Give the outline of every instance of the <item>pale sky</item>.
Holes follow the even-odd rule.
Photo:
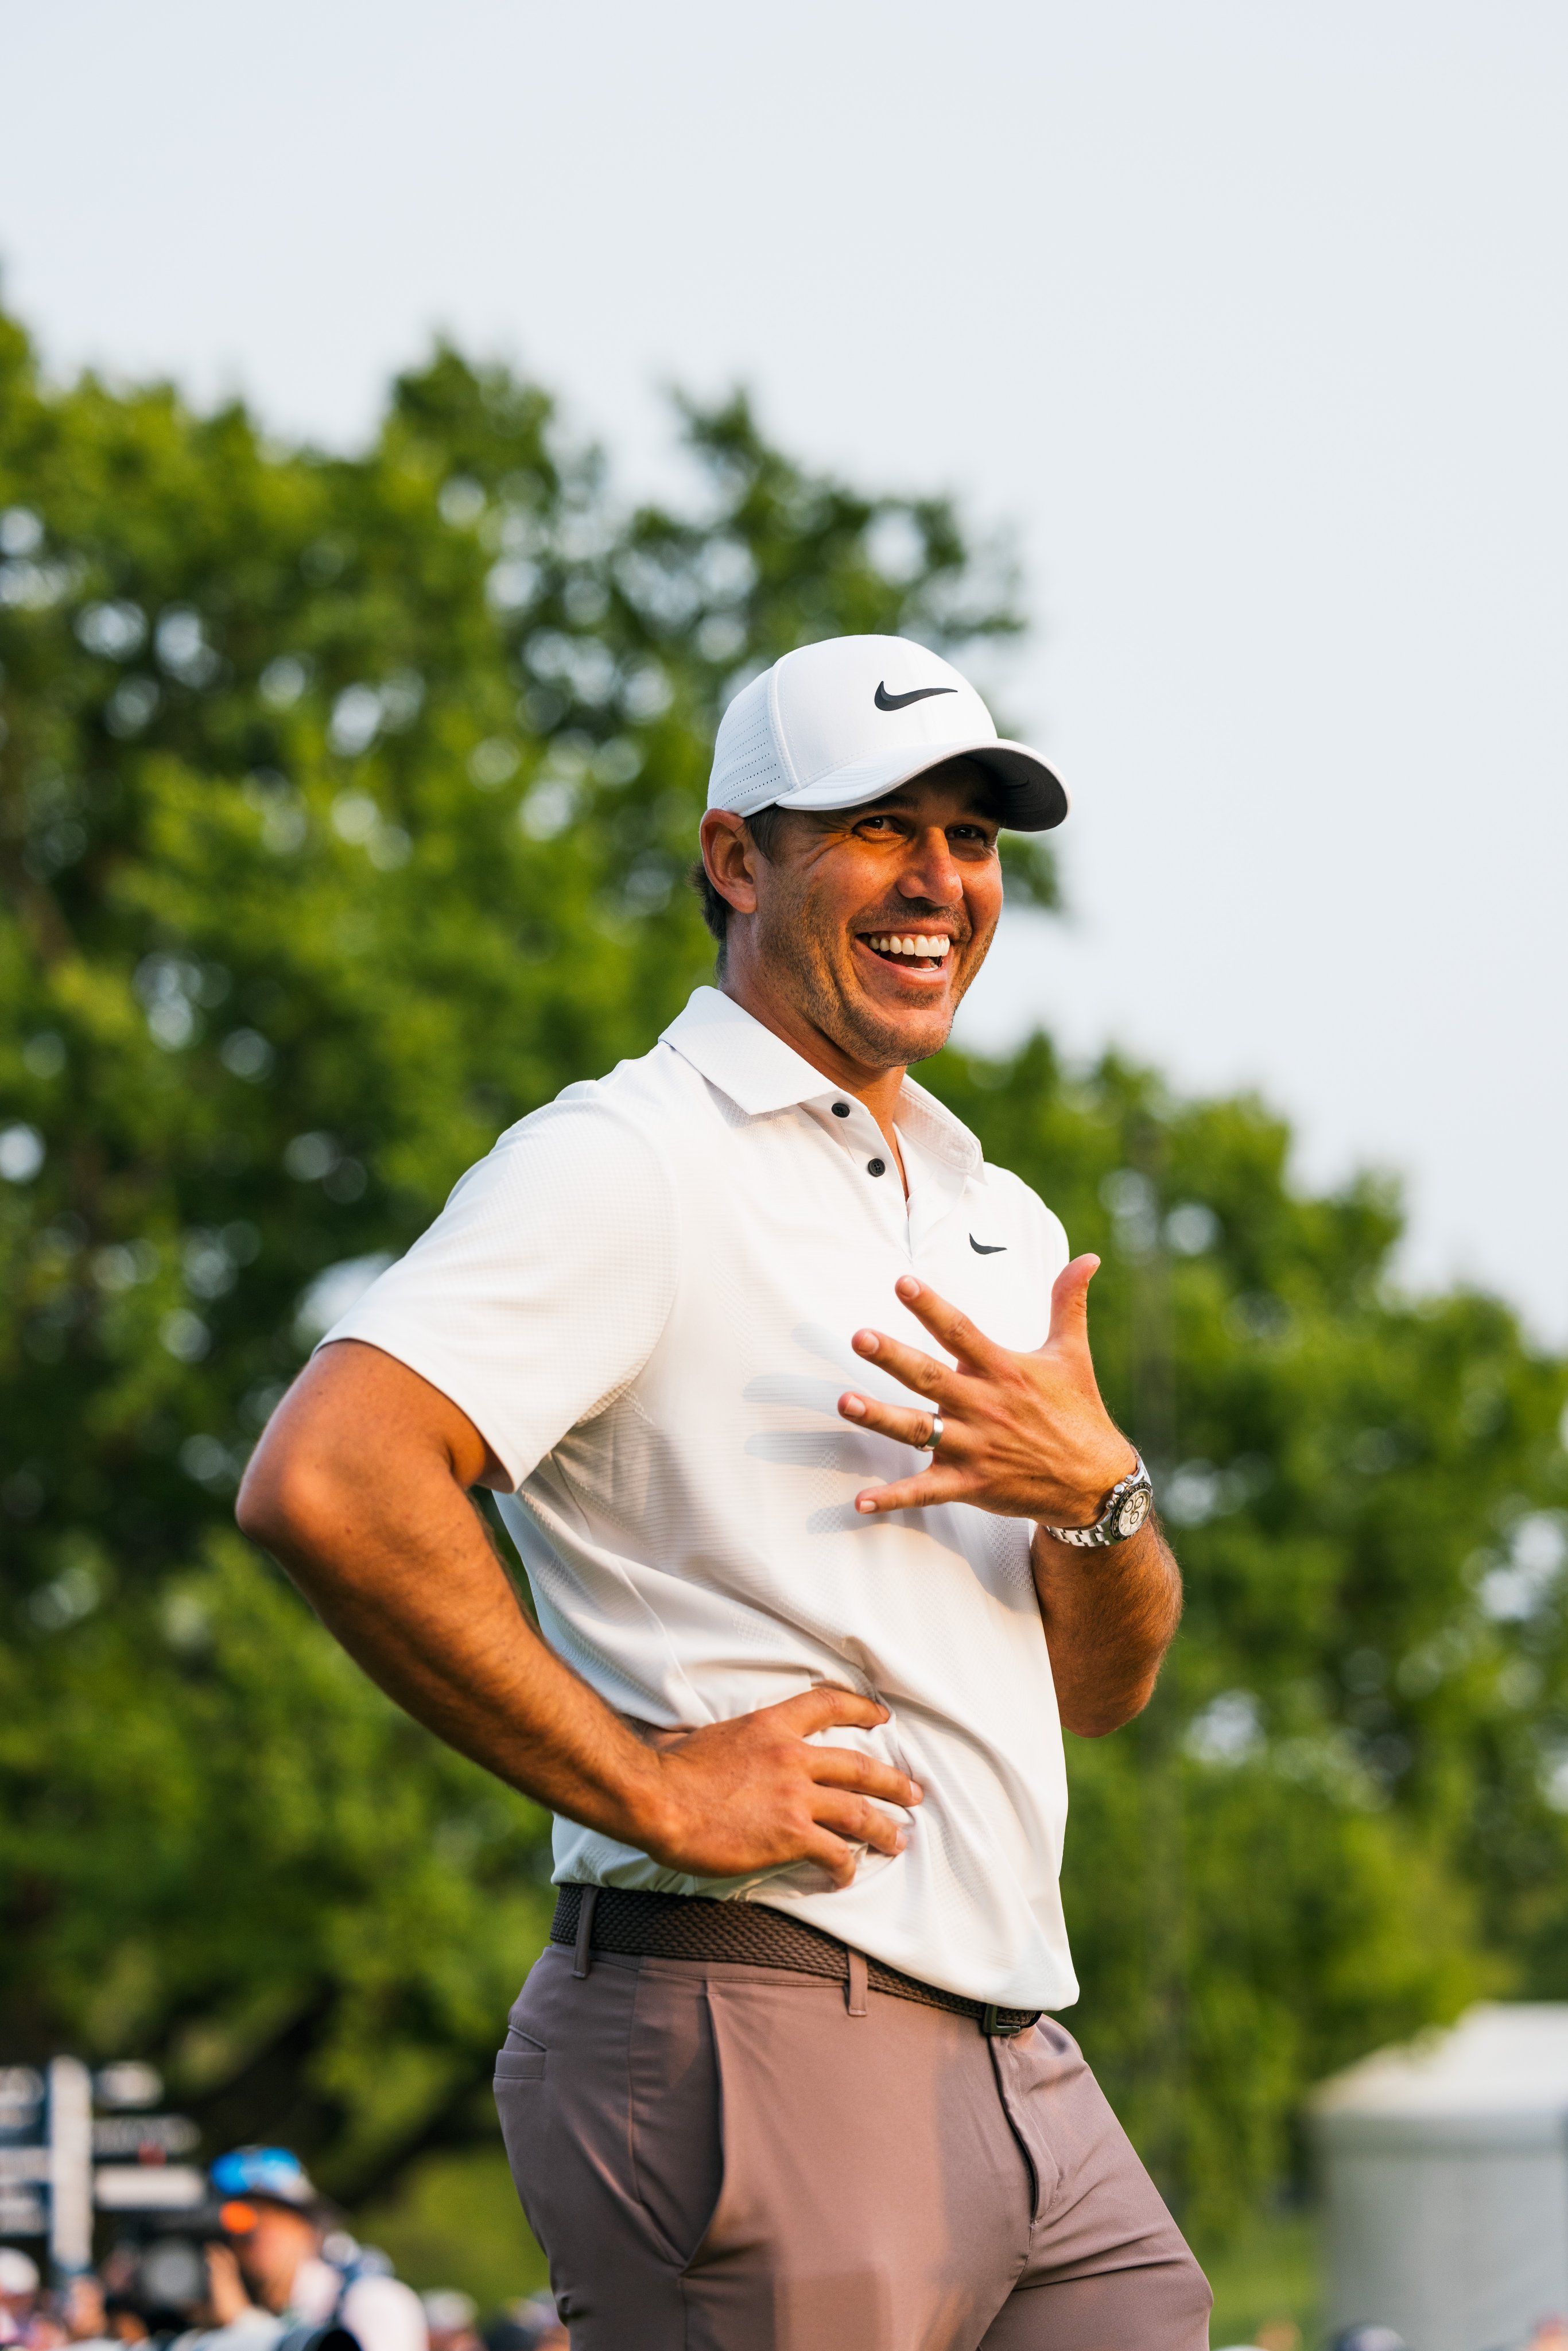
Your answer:
[[[977,520],[1016,531],[1038,632],[1007,674],[1008,710],[1059,764],[1076,802],[1061,841],[1072,921],[1014,924],[964,1016],[972,1040],[996,1043],[1043,1020],[1079,1055],[1114,1040],[1194,1089],[1257,1086],[1297,1123],[1302,1179],[1323,1183],[1366,1161],[1403,1171],[1413,1208],[1412,1279],[1473,1278],[1516,1300],[1541,1333],[1568,1341],[1563,877],[1568,867],[1568,12],[1543,0],[800,0],[780,11],[694,0],[571,9],[517,0],[0,1],[0,247],[7,300],[37,332],[51,367],[172,373],[202,398],[241,388],[276,428],[349,444],[368,430],[387,376],[440,329],[532,368],[640,485],[658,477],[668,439],[658,388],[753,386],[766,423],[789,448],[876,486],[954,489]]]

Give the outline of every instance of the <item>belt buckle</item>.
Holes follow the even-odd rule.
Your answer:
[[[1011,2039],[1018,2037],[1037,2022],[1043,2012],[998,2008],[997,2004],[985,2004],[980,2012],[980,2030],[988,2037]]]

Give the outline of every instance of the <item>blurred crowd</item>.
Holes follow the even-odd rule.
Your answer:
[[[96,2269],[49,2287],[28,2252],[0,2245],[0,2351],[566,2351],[568,2336],[548,2294],[510,2305],[482,2325],[473,2297],[454,2289],[419,2294],[395,2276],[387,2256],[356,2242],[291,2151],[251,2147],[222,2157],[212,2168],[210,2202],[197,2213],[172,2215],[120,2237]]]
[[[1376,2324],[1355,2325],[1335,2335],[1330,2351],[1411,2351],[1402,2336],[1392,2329]],[[1498,2351],[1568,2351],[1568,2321],[1552,2313],[1540,2317],[1524,2343],[1498,2347]],[[1228,2346],[1228,2351],[1301,2351],[1301,2333],[1291,2321],[1280,2321],[1260,2328],[1246,2345]]]
[[[418,2294],[394,2275],[386,2255],[358,2244],[287,2149],[251,2147],[221,2158],[211,2168],[211,2203],[200,2213],[120,2239],[97,2269],[49,2289],[29,2253],[0,2244],[0,2351],[568,2351],[569,2337],[548,2293],[509,2304],[483,2323],[473,2296],[454,2288]],[[1361,2325],[1336,2336],[1332,2351],[1408,2351],[1401,2336],[1380,2325]],[[1568,2321],[1543,2315],[1520,2351],[1568,2351]],[[1244,2351],[1300,2351],[1301,2334],[1283,2321],[1259,2330]]]

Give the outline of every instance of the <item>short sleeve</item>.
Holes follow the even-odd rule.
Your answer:
[[[478,1428],[515,1489],[570,1430],[602,1409],[637,1376],[659,1339],[674,1298],[679,1263],[674,1190],[659,1152],[632,1122],[600,1103],[579,1100],[553,1103],[521,1122],[461,1179],[436,1221],[401,1260],[383,1272],[322,1341],[361,1340],[398,1359],[451,1399]]]

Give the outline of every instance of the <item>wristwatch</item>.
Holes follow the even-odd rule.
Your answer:
[[[1140,1456],[1133,1471],[1113,1488],[1097,1520],[1084,1528],[1041,1525],[1040,1531],[1057,1541],[1076,1547],[1093,1548],[1114,1546],[1139,1531],[1147,1520],[1153,1508],[1153,1483]]]

